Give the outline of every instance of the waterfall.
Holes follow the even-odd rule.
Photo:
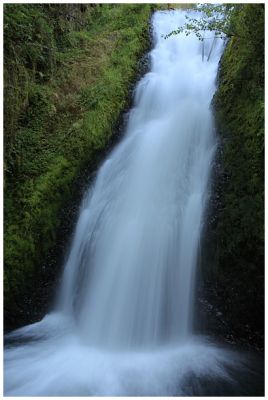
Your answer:
[[[56,311],[44,317],[42,321],[22,328],[8,335],[8,344],[5,350],[5,395],[43,395],[52,396],[69,395],[77,396],[88,395],[190,395],[202,393],[202,379],[210,378],[227,381],[233,386],[233,377],[227,370],[241,367],[241,359],[234,352],[212,344],[208,339],[194,335],[192,323],[194,290],[198,252],[208,194],[209,179],[217,143],[210,104],[214,93],[217,70],[223,44],[210,33],[211,39],[202,44],[193,34],[187,37],[183,34],[165,39],[165,35],[185,22],[185,11],[156,12],[153,16],[153,48],[150,54],[150,70],[136,86],[134,103],[123,138],[101,166],[94,183],[85,194],[60,287]],[[195,391],[188,382],[194,376],[198,381]],[[214,39],[213,52],[210,45]]]
[[[215,88],[215,80],[222,44],[220,39],[209,62],[202,62],[201,43],[194,35],[186,39],[183,35],[166,39],[162,37],[185,21],[185,14],[180,12],[167,13],[156,13],[153,18],[154,36],[154,47],[150,55],[152,67],[136,87],[135,102],[123,140],[103,164],[93,187],[84,199],[63,281],[63,306],[73,313],[85,340],[90,344],[117,346],[145,346],[180,340],[191,333],[192,300],[194,292],[194,281],[198,247],[202,228],[204,211],[207,198],[207,188],[216,142],[210,105]]]

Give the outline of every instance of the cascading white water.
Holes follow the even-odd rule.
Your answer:
[[[108,158],[100,170],[95,185],[83,203],[69,259],[66,266],[63,285],[63,304],[73,311],[87,343],[116,346],[145,346],[177,340],[189,334],[191,326],[191,306],[197,253],[207,192],[208,179],[216,143],[210,106],[215,87],[215,80],[222,44],[221,39],[215,46],[210,62],[202,62],[202,44],[194,35],[188,38],[178,36],[165,40],[163,36],[183,23],[185,19],[184,12],[156,13],[153,20],[155,45],[151,55],[151,71],[141,80],[136,89],[135,106],[131,111],[126,134],[122,142]]]
[[[202,61],[202,43],[193,35],[172,37],[167,40],[162,37],[185,22],[185,11],[156,12],[153,17],[154,47],[151,53],[151,69],[138,84],[135,95],[135,105],[130,114],[125,136],[100,169],[96,181],[84,199],[61,286],[58,311],[47,316],[40,322],[20,329],[7,336],[12,342],[5,349],[5,395],[12,395],[183,395],[191,393],[183,381],[191,374],[200,379],[208,376],[232,381],[227,367],[240,365],[236,355],[192,336],[192,305],[198,249],[207,198],[209,176],[216,144],[210,105],[215,88],[215,81],[222,44],[219,39],[215,44],[209,61]],[[209,54],[212,41],[206,41],[205,54]]]

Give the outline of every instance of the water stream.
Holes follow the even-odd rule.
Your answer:
[[[214,344],[207,338],[194,335],[192,318],[197,258],[208,194],[209,179],[217,143],[210,104],[215,90],[216,76],[223,45],[221,38],[216,41],[211,52],[212,36],[204,45],[194,36],[178,35],[165,40],[163,36],[185,22],[185,11],[155,12],[153,19],[153,48],[150,54],[150,70],[137,85],[135,92],[135,103],[130,113],[127,128],[120,144],[113,150],[100,168],[95,182],[85,195],[62,279],[56,309],[41,321],[8,334],[8,343],[5,350],[5,394],[26,396],[139,395],[187,395],[210,394],[209,387],[224,387],[224,394],[235,394],[239,384],[234,377],[233,371],[248,369],[245,355]]]

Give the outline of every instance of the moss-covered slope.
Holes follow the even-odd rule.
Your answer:
[[[93,163],[97,156],[108,144],[118,117],[126,105],[130,86],[136,76],[138,61],[148,46],[148,24],[151,12],[151,5],[124,4],[120,5],[73,5],[9,4],[5,6],[4,21],[5,47],[5,204],[4,248],[5,259],[4,270],[4,302],[6,319],[16,318],[22,306],[21,302],[24,294],[31,291],[43,261],[55,241],[55,236],[59,223],[59,212],[71,195],[73,182],[83,168]]]
[[[264,4],[248,4],[238,6],[232,20],[232,27],[235,34],[229,41],[221,61],[219,76],[219,87],[214,100],[221,143],[221,155],[220,160],[222,171],[219,177],[219,188],[217,194],[220,200],[220,209],[217,221],[214,227],[216,238],[216,253],[217,265],[213,279],[217,284],[217,291],[224,314],[237,335],[244,337],[255,331],[263,332],[264,307],[263,302],[264,270]]]

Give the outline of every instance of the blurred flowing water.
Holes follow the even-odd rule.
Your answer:
[[[212,39],[202,43],[193,35],[173,36],[166,40],[163,36],[184,23],[186,13],[181,11],[155,12],[152,20],[154,45],[151,55],[151,69],[136,86],[134,107],[131,111],[125,134],[121,142],[108,157],[100,169],[94,184],[85,195],[69,255],[65,268],[55,311],[38,323],[24,327],[8,335],[5,351],[5,395],[24,396],[97,395],[203,395],[221,392],[225,394],[250,394],[249,390],[241,387],[236,370],[252,375],[246,356],[212,343],[206,338],[194,336],[192,329],[193,302],[198,251],[208,193],[208,187],[214,154],[217,144],[210,105],[215,89],[215,81],[223,44],[221,39],[214,40],[212,52],[213,33],[208,33]]]

